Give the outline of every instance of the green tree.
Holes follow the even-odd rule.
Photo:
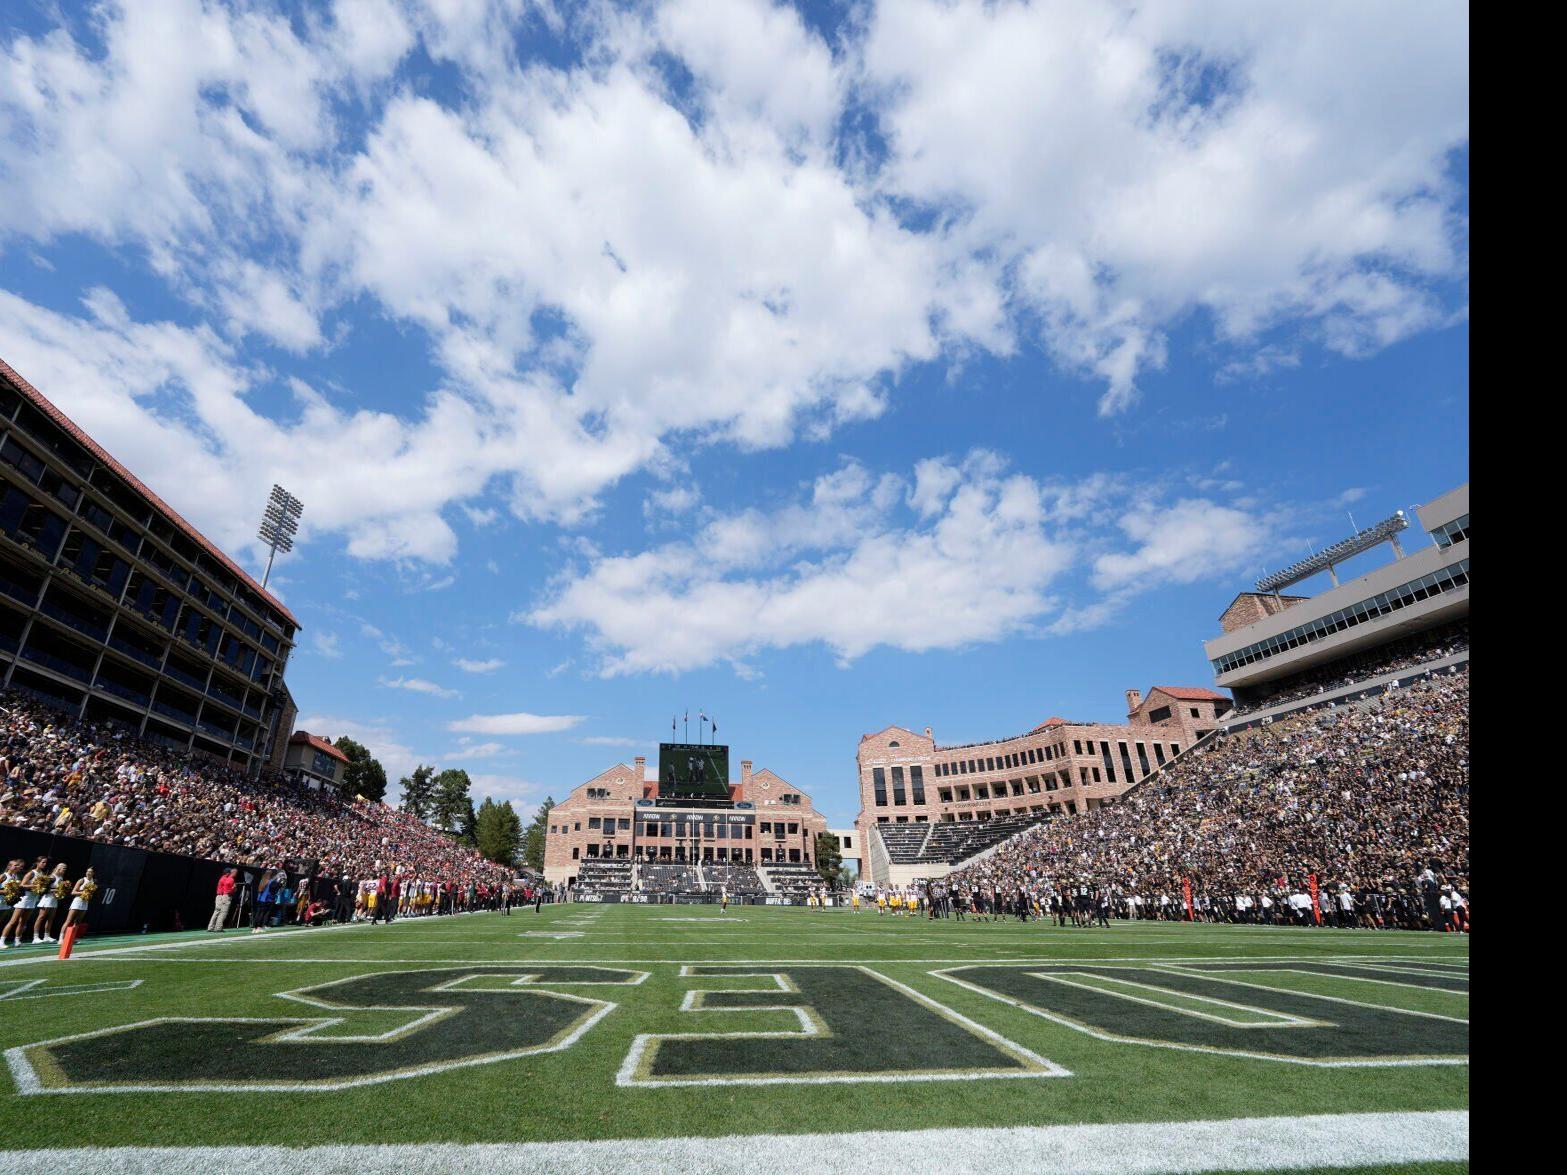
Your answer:
[[[488,859],[501,864],[514,865],[522,838],[521,821],[509,802],[496,804],[487,796],[477,810],[475,818],[475,840],[478,851]]]
[[[403,777],[400,783],[402,790],[401,809],[421,820],[429,820],[431,813],[434,795],[434,768],[420,763],[410,775]]]
[[[556,802],[548,796],[538,809],[524,836],[524,863],[536,871],[542,871],[544,867],[546,839],[549,815]]]
[[[467,829],[471,830],[470,822],[473,815],[471,796],[471,781],[466,771],[459,769],[445,769],[433,778],[430,820],[437,828],[459,837]]]
[[[383,767],[362,744],[344,735],[334,740],[334,746],[350,760],[344,770],[343,786],[346,792],[359,795],[372,800],[383,800],[387,790],[387,776]]]
[[[815,841],[815,860],[817,871],[824,880],[831,882],[837,879],[842,862],[842,856],[838,837],[830,832],[824,831],[817,834]]]

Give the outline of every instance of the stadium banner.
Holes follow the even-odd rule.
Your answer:
[[[1191,883],[1189,878],[1182,878],[1183,895],[1186,913],[1186,920],[1190,922],[1195,922],[1193,899],[1193,893]]]
[[[92,849],[90,862],[99,888],[96,901],[92,904],[90,926],[102,933],[130,928],[148,853],[144,850],[109,844],[95,844]]]
[[[1322,922],[1319,886],[1318,876],[1313,873],[1308,876],[1309,893],[1311,900],[1315,924],[1320,926]]]

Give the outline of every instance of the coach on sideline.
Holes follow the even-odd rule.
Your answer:
[[[207,927],[207,932],[220,932],[224,930],[232,901],[232,896],[236,883],[236,868],[228,868],[220,877],[217,883],[214,909]]]

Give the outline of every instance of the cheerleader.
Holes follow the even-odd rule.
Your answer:
[[[34,925],[33,942],[57,942],[53,932],[61,901],[71,896],[72,884],[67,876],[67,864],[62,861],[43,879],[44,887],[38,899],[38,914]]]
[[[12,946],[10,939],[12,925],[21,917],[15,908],[25,891],[21,872],[25,864],[23,859],[13,859],[7,863],[4,873],[0,875],[0,919],[6,919],[3,935],[0,935],[0,950]]]
[[[22,890],[19,902],[15,903],[11,917],[0,939],[14,939],[15,945],[21,945],[21,935],[33,913],[37,909],[39,898],[48,885],[47,871],[48,857],[38,857],[31,869],[26,871],[21,878]]]
[[[92,898],[98,887],[94,877],[93,868],[88,868],[83,877],[77,882],[72,890],[72,898],[62,932],[68,930],[74,925],[85,924],[85,916]]]

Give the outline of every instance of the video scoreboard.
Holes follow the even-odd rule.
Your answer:
[[[729,795],[729,749],[727,745],[705,744],[661,743],[659,749],[659,767],[660,795],[665,797],[697,799],[727,799]]]

